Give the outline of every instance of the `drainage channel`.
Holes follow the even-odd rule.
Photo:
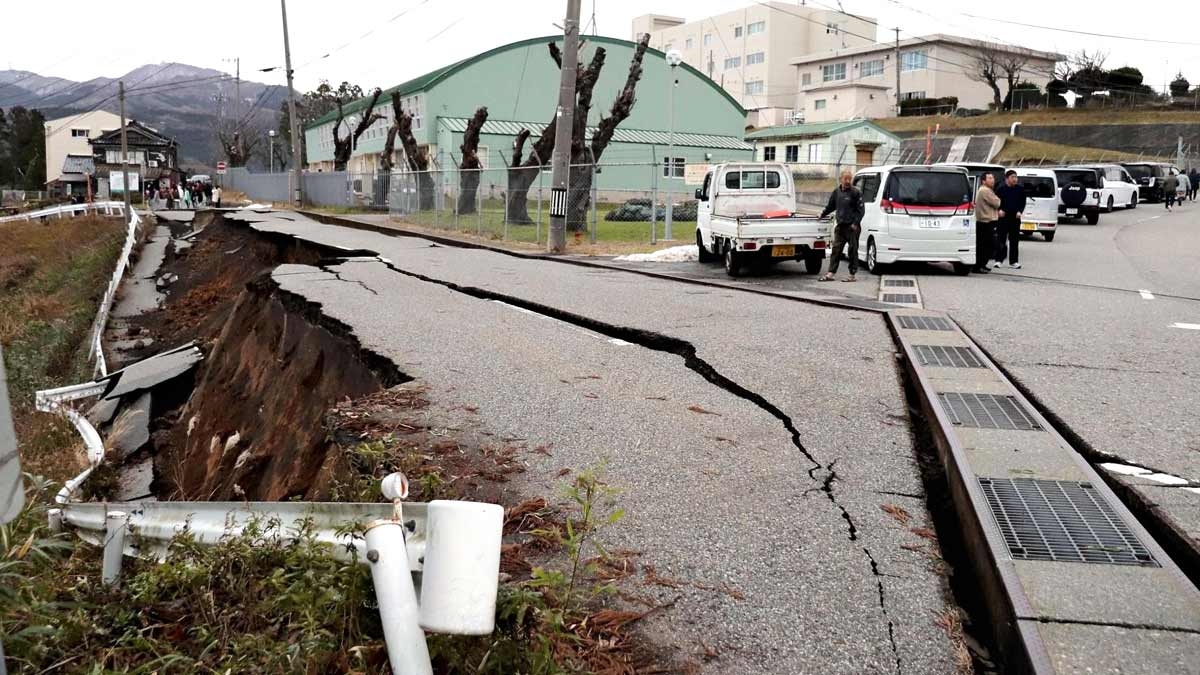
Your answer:
[[[887,313],[887,323],[903,355],[903,363],[935,443],[961,527],[964,548],[978,577],[979,591],[999,653],[1006,656],[1005,672],[1052,673],[1103,671],[1115,655],[1138,657],[1138,673],[1187,672],[1200,643],[1200,593],[1090,464],[960,328],[942,314],[921,312],[919,290],[915,284],[892,283],[880,289],[918,297]],[[561,260],[483,247],[502,254],[635,273],[659,278],[876,312],[888,306],[821,300],[790,294],[766,292],[720,282],[692,280],[580,260]],[[1019,531],[1048,550],[1052,542],[1079,555],[1121,547],[1116,553],[1138,564],[1036,559],[1020,559],[1032,546],[1014,538]],[[424,236],[330,218],[326,221],[393,235]],[[998,501],[1000,492],[1018,497],[1014,503]],[[1092,646],[1103,641],[1116,649],[1098,650]],[[957,405],[957,417],[951,418],[950,405]],[[1016,481],[1046,481],[1030,486]],[[904,282],[903,277],[883,281]]]
[[[916,308],[923,308],[923,303],[917,279],[914,275],[882,275],[880,279],[880,285],[878,293],[878,302],[894,305]]]

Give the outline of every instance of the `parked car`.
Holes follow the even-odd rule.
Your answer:
[[[1026,196],[1026,205],[1020,225],[1021,236],[1032,237],[1034,233],[1040,233],[1046,242],[1052,242],[1055,236],[1058,218],[1059,189],[1055,172],[1051,169],[1033,168],[1017,168],[1018,184],[1022,186]]]
[[[977,163],[958,163],[944,162],[936,165],[941,166],[949,166],[960,167],[966,170],[971,184],[972,194],[974,195],[978,189],[983,175],[991,172],[995,177],[997,187],[1004,182],[1006,167],[997,164]]]
[[[1139,188],[1136,181],[1125,168],[1117,164],[1088,164],[1079,166],[1085,168],[1094,168],[1103,171],[1103,186],[1101,190],[1101,208],[1106,212],[1110,212],[1117,208],[1136,208],[1139,197]]]
[[[1139,189],[1139,200],[1145,202],[1158,202],[1163,200],[1162,183],[1168,175],[1177,175],[1179,172],[1177,168],[1170,164],[1161,162],[1129,162],[1121,164],[1136,181]]]
[[[1098,169],[1081,167],[1077,168],[1054,168],[1059,188],[1059,200],[1058,213],[1060,219],[1073,219],[1084,218],[1089,225],[1095,225],[1099,222],[1100,210],[1101,190],[1103,186],[1103,172]]]
[[[203,184],[212,184],[211,176],[204,174],[196,174],[187,179],[190,182],[197,182]]]
[[[665,207],[660,205],[652,211],[650,199],[640,198],[636,198],[628,200],[605,215],[605,220],[621,222],[650,222],[653,214],[659,220],[663,220],[665,216]]]
[[[788,166],[778,163],[747,162],[715,165],[709,170],[695,196],[698,201],[696,235],[700,262],[709,262],[721,256],[729,276],[738,276],[746,266],[773,264],[787,260],[803,260],[807,273],[818,274],[824,259],[830,226],[828,222],[813,216],[795,215],[796,198],[794,185]]]
[[[957,274],[967,275],[976,261],[974,201],[967,170],[956,166],[890,165],[861,169],[853,182],[864,193],[865,213],[860,234],[859,253],[869,271],[880,275],[886,265],[902,261],[951,263]]]

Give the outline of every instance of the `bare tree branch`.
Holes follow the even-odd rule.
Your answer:
[[[644,34],[639,41],[631,61],[625,85],[612,104],[609,116],[602,118],[592,139],[591,146],[592,162],[598,162],[619,124],[629,116],[636,101],[635,92],[636,85],[643,72],[642,62],[649,42],[649,34]]]

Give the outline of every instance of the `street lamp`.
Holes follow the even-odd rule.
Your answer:
[[[273,161],[274,153],[273,146],[274,138],[276,135],[276,130],[268,130],[269,144],[269,172],[273,174],[274,172],[274,166]]]
[[[671,48],[665,55],[666,61],[670,68],[669,97],[669,138],[667,162],[667,193],[665,219],[665,240],[673,240],[673,185],[675,160],[674,156],[674,92],[677,87],[676,69],[682,62],[682,55],[680,51]]]

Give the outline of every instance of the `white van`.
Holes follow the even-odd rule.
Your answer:
[[[859,254],[870,272],[881,275],[883,265],[902,261],[923,262],[950,262],[959,275],[968,275],[976,260],[974,202],[967,171],[959,166],[890,165],[862,169],[855,176],[854,183],[863,193],[865,212],[859,240]]]
[[[1099,169],[1104,172],[1104,179],[1101,191],[1101,206],[1104,211],[1110,212],[1117,208],[1136,208],[1139,197],[1139,186],[1137,182],[1123,166],[1116,164],[1085,164],[1080,166]]]
[[[1058,219],[1058,186],[1055,172],[1049,169],[1031,168],[1016,168],[1018,183],[1023,189],[1026,197],[1026,205],[1020,226],[1021,235],[1028,238],[1035,233],[1041,233],[1046,242],[1054,241]]]

